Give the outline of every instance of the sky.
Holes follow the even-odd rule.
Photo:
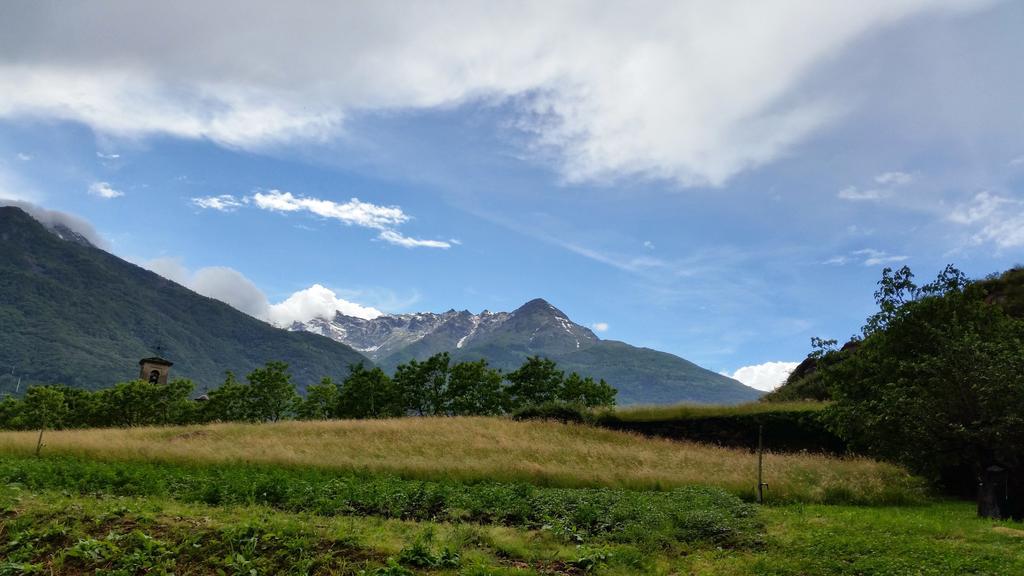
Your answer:
[[[416,311],[509,310],[540,296],[604,337],[669,352],[768,390],[807,354],[811,336],[847,340],[873,310],[872,293],[884,267],[907,265],[926,280],[950,262],[977,278],[1024,261],[1024,2],[991,0],[729,1],[676,0],[628,2],[307,2],[297,6],[266,2],[84,3],[10,2],[0,11],[0,197],[75,216],[92,225],[104,249],[265,320],[281,325],[338,310],[361,317]]]

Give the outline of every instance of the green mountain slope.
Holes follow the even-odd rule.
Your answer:
[[[271,359],[288,362],[300,388],[325,376],[344,376],[349,364],[366,359],[346,345],[312,334],[285,331],[255,319],[219,301],[207,298],[92,246],[78,238],[63,240],[18,208],[0,206],[0,392],[10,392],[20,377],[22,389],[29,383],[60,383],[94,389],[138,376],[137,360],[157,353],[175,362],[171,376],[192,378],[199,387],[214,387],[222,383],[226,369],[242,374]]]

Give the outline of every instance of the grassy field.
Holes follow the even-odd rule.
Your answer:
[[[969,504],[955,503],[908,507],[862,507],[815,505],[789,505],[762,509],[766,540],[761,546],[737,548],[697,547],[648,550],[626,544],[578,543],[552,531],[461,523],[429,522],[285,512],[260,506],[209,506],[156,497],[140,498],[94,494],[83,496],[51,491],[28,491],[16,485],[0,485],[0,570],[1,575],[154,574],[198,575],[335,574],[386,576],[432,574],[459,576],[570,575],[589,573],[610,576],[642,575],[773,576],[947,576],[951,575],[1010,576],[1024,573],[1024,530],[1017,524],[976,519]]]
[[[518,422],[501,418],[412,418],[392,420],[293,422],[257,425],[231,424],[186,427],[81,430],[46,433],[44,454],[78,456],[107,461],[136,461],[199,464],[253,464],[392,474],[403,478],[468,482],[479,481],[525,482],[541,486],[625,488],[639,490],[661,490],[698,485],[716,486],[745,499],[751,499],[756,481],[756,457],[748,451],[650,438],[586,426],[543,422]],[[858,457],[842,459],[810,454],[768,454],[764,467],[771,502],[882,504],[920,502],[924,496],[920,482],[897,467]],[[0,432],[0,454],[25,455],[35,450],[36,434],[31,432]]]
[[[637,405],[614,409],[611,413],[617,419],[628,422],[647,422],[728,416],[737,416],[775,412],[816,412],[826,407],[828,403],[805,401],[799,402],[756,402],[734,405],[681,404],[669,405]]]
[[[649,438],[587,426],[490,418],[446,418],[46,432],[42,458],[34,458],[35,433],[0,433],[0,575],[187,575],[340,574],[356,576],[448,575],[453,576],[571,575],[854,576],[967,574],[1001,576],[1024,574],[1024,525],[977,519],[971,504],[929,501],[917,481],[897,468],[872,461],[799,454],[766,456],[770,507],[749,504],[756,460],[750,452]]]

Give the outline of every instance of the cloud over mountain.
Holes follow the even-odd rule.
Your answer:
[[[297,321],[303,321],[318,317],[331,317],[337,312],[358,318],[371,319],[380,316],[382,312],[374,308],[361,305],[338,297],[335,292],[319,284],[296,292],[283,301],[275,304],[270,302],[266,294],[242,273],[232,268],[219,266],[206,267],[191,271],[175,258],[160,258],[141,263],[144,267],[166,278],[189,288],[202,295],[222,301],[240,311],[280,327],[286,327]]]

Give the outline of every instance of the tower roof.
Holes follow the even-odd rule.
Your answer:
[[[147,358],[144,358],[139,361],[139,365],[148,364],[154,364],[168,366],[168,367],[173,365],[173,363],[167,360],[160,357],[151,357]]]

